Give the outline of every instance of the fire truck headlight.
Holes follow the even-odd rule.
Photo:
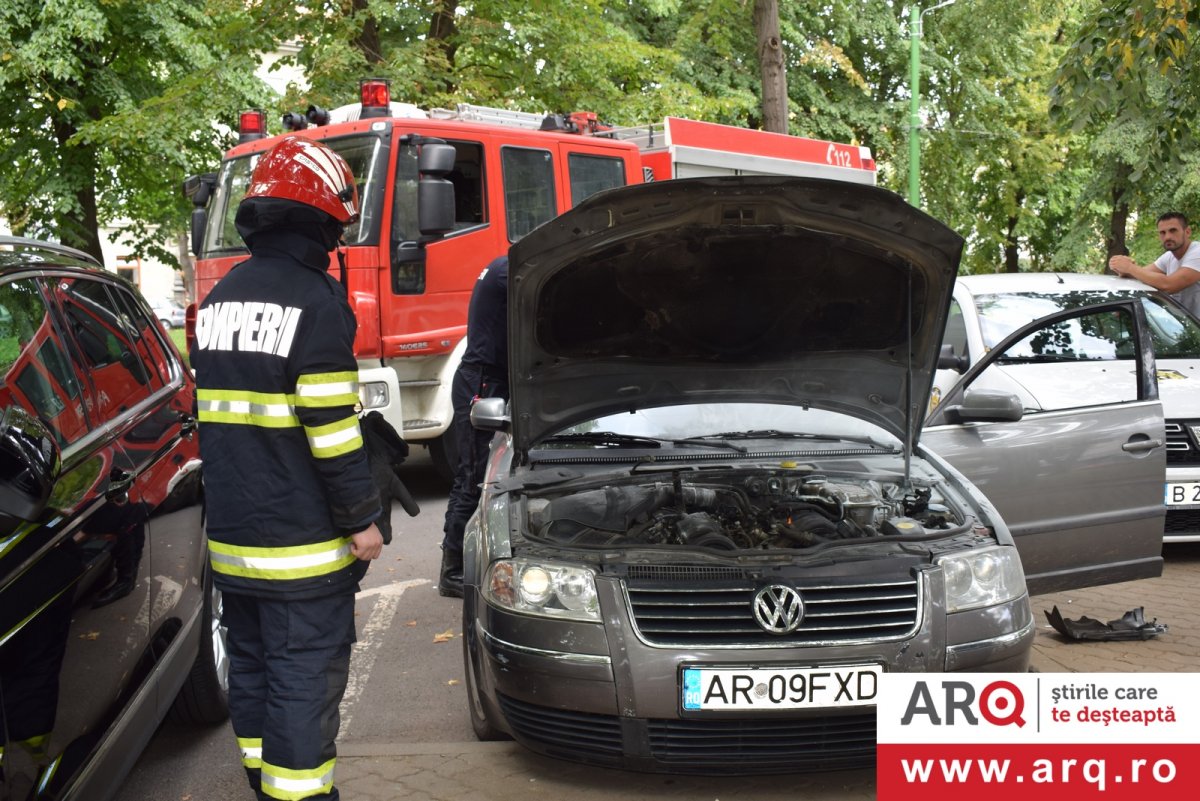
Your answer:
[[[383,408],[389,405],[389,393],[387,384],[383,382],[368,382],[359,385],[359,396],[363,410]]]

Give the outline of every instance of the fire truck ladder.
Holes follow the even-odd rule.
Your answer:
[[[430,117],[437,119],[450,119],[499,125],[535,130],[539,130],[547,114],[540,114],[465,103],[459,103],[452,109],[436,108],[429,111]]]

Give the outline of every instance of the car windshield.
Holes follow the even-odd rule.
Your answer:
[[[975,303],[980,319],[980,328],[984,346],[989,350],[1018,328],[1036,319],[1057,312],[1099,303],[1128,298],[1132,294],[1140,296],[1146,313],[1157,358],[1200,358],[1200,324],[1179,307],[1161,297],[1146,292],[1126,293],[1103,291],[1075,291],[1059,293],[1019,293],[983,294],[975,296]],[[1115,351],[1109,358],[1133,355]]]
[[[707,403],[669,406],[607,416],[568,427],[550,439],[543,447],[575,447],[611,443],[619,445],[623,437],[633,445],[661,440],[671,445],[680,445],[683,440],[695,440],[701,443],[724,439],[737,444],[728,449],[741,452],[747,449],[749,439],[773,440],[772,448],[795,450],[817,440],[850,441],[875,445],[891,449],[903,446],[899,440],[881,428],[851,416],[828,411],[773,404],[738,403]],[[784,444],[788,440],[800,441],[802,445]]]
[[[359,221],[345,228],[344,239],[348,245],[366,245],[377,241],[379,230],[379,216],[384,196],[387,148],[386,136],[374,135],[361,135],[324,140],[325,143],[345,158],[355,178],[359,194],[361,213]],[[244,250],[245,246],[236,228],[235,219],[238,205],[245,194],[260,152],[230,159],[222,164],[215,194],[209,210],[210,214],[205,236],[204,253],[209,254],[221,251]]]

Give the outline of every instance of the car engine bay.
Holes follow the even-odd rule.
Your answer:
[[[932,487],[851,476],[835,476],[779,470],[745,475],[744,471],[705,475],[703,481],[685,480],[677,470],[668,481],[633,480],[569,493],[546,491],[526,495],[528,534],[532,539],[566,546],[688,546],[724,551],[807,548],[835,542],[883,537],[923,538],[954,534],[972,525],[935,496]]]

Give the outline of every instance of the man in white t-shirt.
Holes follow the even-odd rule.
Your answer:
[[[1166,212],[1157,218],[1158,235],[1165,252],[1151,265],[1139,266],[1128,256],[1121,255],[1113,256],[1109,262],[1109,267],[1119,275],[1134,278],[1148,285],[1168,293],[1195,317],[1200,318],[1200,242],[1192,242],[1189,224],[1185,215],[1178,212]]]

